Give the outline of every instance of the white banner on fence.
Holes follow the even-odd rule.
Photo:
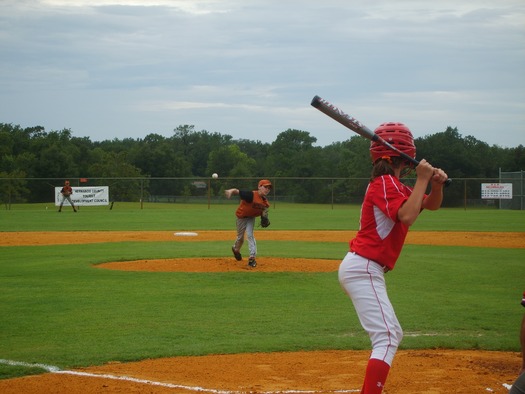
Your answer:
[[[74,204],[78,206],[92,206],[109,205],[109,186],[98,186],[96,187],[72,187],[73,191],[71,198]],[[63,187],[55,187],[55,205],[59,206],[62,201],[63,196],[60,192]],[[70,205],[66,198],[63,205]]]
[[[512,189],[513,183],[481,183],[481,199],[512,199],[513,194]]]

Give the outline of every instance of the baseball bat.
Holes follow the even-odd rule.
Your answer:
[[[347,114],[337,107],[326,100],[316,95],[311,101],[311,105],[317,109],[346,127],[355,132],[363,137],[375,142],[379,143],[396,153],[403,158],[416,166],[419,164],[419,161],[403,152],[375,133],[366,126],[353,117]],[[452,181],[449,177],[445,182],[445,186],[449,186]]]

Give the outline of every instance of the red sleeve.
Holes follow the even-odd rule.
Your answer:
[[[378,208],[388,217],[396,223],[398,220],[397,213],[400,208],[408,198],[412,190],[406,188],[398,179],[393,176],[382,176],[377,179],[377,182],[372,182],[370,193],[367,193],[367,198],[370,198],[372,205]]]

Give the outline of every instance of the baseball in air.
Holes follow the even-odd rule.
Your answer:
[[[213,173],[212,176],[213,179],[217,179],[218,178],[218,174],[217,173]]]

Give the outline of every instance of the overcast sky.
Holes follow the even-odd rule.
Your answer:
[[[174,129],[181,125],[194,125],[195,129],[263,142],[273,142],[278,134],[288,129],[306,130],[322,146],[348,139],[353,133],[309,105],[313,96],[319,95],[373,129],[386,120],[403,122],[419,137],[444,131],[448,126],[456,127],[462,136],[470,135],[491,145],[506,147],[525,145],[525,0],[201,0],[0,0],[0,122],[27,127],[41,125],[48,131],[70,128],[74,137],[89,137],[93,142],[109,139],[144,138],[150,132],[172,137]]]

